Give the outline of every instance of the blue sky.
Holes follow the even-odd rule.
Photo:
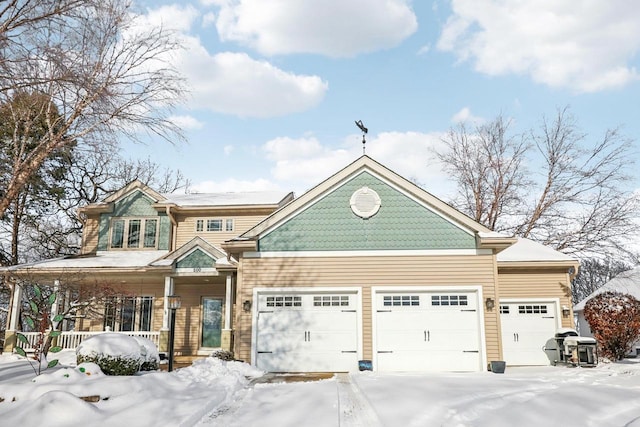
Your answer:
[[[298,195],[362,155],[361,134],[353,121],[361,119],[368,128],[367,154],[446,200],[452,187],[429,151],[440,144],[441,135],[458,122],[490,120],[501,114],[512,119],[514,132],[537,127],[543,116],[552,117],[558,108],[569,106],[580,126],[593,140],[602,136],[606,129],[622,125],[623,133],[635,141],[640,131],[640,86],[638,70],[640,39],[640,5],[626,0],[544,0],[534,1],[468,0],[439,1],[375,0],[202,0],[175,2],[148,0],[138,4],[148,22],[175,30],[186,48],[174,60],[187,79],[191,95],[172,117],[183,127],[188,143],[174,145],[158,140],[145,145],[123,144],[126,155],[146,158],[181,171],[191,180],[194,191],[294,190]]]

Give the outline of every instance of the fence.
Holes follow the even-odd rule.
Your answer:
[[[65,349],[74,349],[83,341],[93,336],[105,333],[104,331],[94,332],[77,332],[69,331],[67,332],[62,332],[60,336],[57,339],[57,345]],[[159,339],[160,333],[151,331],[128,331],[124,332],[117,332],[125,335],[145,338],[151,340],[157,347],[159,344]],[[21,332],[26,337],[29,344],[22,347],[26,352],[33,351],[36,347],[41,334],[38,332]]]

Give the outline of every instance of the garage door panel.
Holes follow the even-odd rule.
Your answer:
[[[453,291],[439,292],[406,290],[402,294],[395,292],[379,293],[376,298],[377,303],[376,324],[376,343],[377,369],[383,371],[476,371],[481,369],[479,314],[477,310],[477,297],[475,292],[459,292]]]
[[[267,371],[278,372],[347,371],[357,369],[358,363],[358,316],[356,299],[357,294],[353,292],[345,293],[336,292],[319,294],[315,291],[311,292],[265,293],[258,296],[260,310],[258,317],[256,335],[256,366]]]
[[[543,349],[548,339],[554,337],[558,323],[555,303],[549,302],[530,302],[526,301],[500,304],[503,351],[503,357],[508,365],[548,365],[549,361]]]

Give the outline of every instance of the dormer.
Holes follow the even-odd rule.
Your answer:
[[[165,211],[156,209],[157,204],[165,200],[164,196],[137,180],[111,195],[102,202],[90,205],[80,209],[79,213],[85,224],[83,236],[83,254],[97,251],[126,250],[168,250],[171,239],[171,222]]]

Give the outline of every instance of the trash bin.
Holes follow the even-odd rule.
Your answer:
[[[499,373],[501,374],[505,372],[506,365],[506,361],[491,361],[490,364],[490,368],[491,372],[495,373]]]
[[[372,361],[370,360],[359,360],[358,362],[358,366],[360,371],[372,371]]]

